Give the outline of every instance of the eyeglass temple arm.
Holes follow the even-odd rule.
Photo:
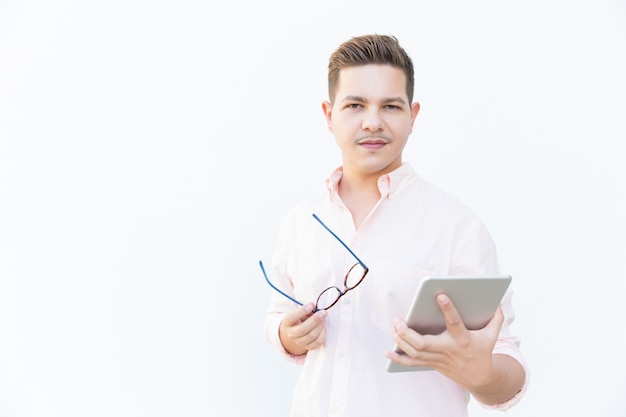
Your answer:
[[[365,270],[369,270],[369,269],[358,257],[330,228],[327,227],[317,215],[313,213],[312,216],[330,233],[347,249],[358,262]]]
[[[290,296],[275,286],[269,279],[264,268],[262,261],[259,261],[259,264],[265,278],[268,284],[275,290],[290,300],[299,305],[302,306],[303,304]]]

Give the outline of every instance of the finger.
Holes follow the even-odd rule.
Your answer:
[[[308,318],[296,327],[292,328],[294,341],[304,347],[310,349],[319,346],[324,343],[325,335],[325,326],[324,319],[327,315],[327,312],[322,310],[317,312]]]
[[[314,303],[309,303],[301,306],[285,315],[283,319],[283,323],[288,327],[292,327],[305,320],[311,315],[315,307]]]
[[[385,353],[385,356],[395,362],[409,366],[434,366],[439,360],[441,355],[438,351],[434,351],[431,345],[435,340],[437,336],[427,335],[422,335],[409,328],[404,321],[397,320],[393,329],[394,339],[397,348],[400,352],[389,351]]]
[[[291,317],[292,323],[285,323],[291,326],[287,326],[289,330],[289,336],[293,338],[300,338],[311,332],[317,327],[324,326],[324,318],[328,315],[326,311],[321,310],[315,313],[310,312],[315,307],[312,305],[307,305],[300,308],[303,309]]]
[[[384,356],[393,361],[406,366],[428,366],[436,368],[440,362],[441,354],[434,353],[430,352],[419,352],[415,355],[411,356],[403,353],[400,353],[392,350],[384,352]]]
[[[465,326],[458,312],[449,297],[444,294],[440,294],[435,298],[444,317],[448,333],[456,340],[469,337],[469,332]]]
[[[302,330],[303,333],[308,333],[313,332],[316,328],[325,328],[324,320],[328,313],[324,310],[321,310],[311,315],[301,322],[298,328]]]
[[[393,328],[393,332],[394,340],[399,349],[401,349],[407,356],[416,357],[420,352],[428,349],[425,337],[408,327],[405,321],[397,320]]]
[[[485,332],[493,338],[497,338],[499,334],[503,324],[504,320],[504,314],[500,305],[496,310],[495,314],[485,327]]]

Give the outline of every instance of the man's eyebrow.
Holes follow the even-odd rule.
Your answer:
[[[390,103],[397,103],[406,104],[406,101],[401,97],[391,97],[384,100],[383,99],[383,103],[387,104]]]
[[[347,101],[363,103],[367,102],[367,101],[364,97],[352,95],[350,95],[345,97],[340,101],[344,102]],[[395,103],[406,104],[406,102],[402,97],[398,96],[399,97],[390,97],[382,100],[382,103],[385,104]]]
[[[344,102],[347,101],[362,102],[366,102],[365,98],[359,96],[350,95],[345,97],[340,101]]]

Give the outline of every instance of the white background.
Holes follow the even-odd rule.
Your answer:
[[[248,2],[114,0],[105,2],[3,0],[0,4],[0,417],[63,416],[286,416],[298,367],[285,362],[262,338],[262,320],[269,293],[256,262],[270,259],[279,219],[292,204],[318,190],[325,175],[340,163],[339,154],[322,116],[320,104],[326,97],[326,67],[329,54],[351,36],[374,32],[396,35],[416,65],[416,98],[423,106],[404,156],[425,179],[458,196],[481,215],[497,242],[503,271],[514,276],[517,319],[513,326],[532,369],[531,390],[509,416],[624,417],[626,384],[626,171],[624,167],[626,132],[626,5],[621,1],[386,1]],[[500,416],[471,402],[471,416]]]

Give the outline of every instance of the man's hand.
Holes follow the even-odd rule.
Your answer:
[[[327,316],[327,311],[321,310],[311,314],[315,307],[313,303],[309,303],[285,315],[280,325],[279,331],[279,335],[284,348],[290,353],[296,355],[300,355],[320,347],[324,344],[326,335],[326,327],[323,319]]]
[[[523,383],[523,371],[516,361],[502,355],[493,355],[493,350],[504,320],[503,312],[499,307],[494,316],[483,329],[471,331],[467,329],[452,302],[446,295],[440,294],[436,300],[445,318],[446,330],[438,335],[422,335],[409,328],[405,322],[397,320],[393,329],[395,342],[405,355],[394,352],[386,352],[385,356],[395,362],[410,366],[430,366],[456,382],[481,399],[485,399],[490,403],[502,402],[513,397],[521,387],[519,380]],[[510,381],[508,376],[514,376],[516,381]]]

